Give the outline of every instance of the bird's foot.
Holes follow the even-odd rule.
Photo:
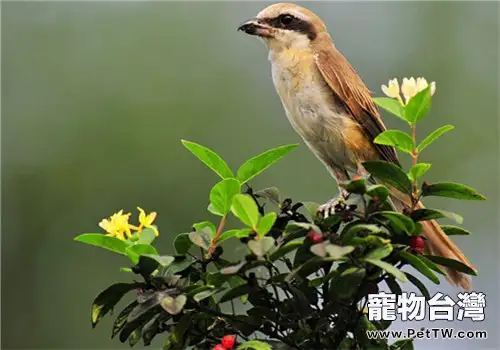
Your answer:
[[[342,188],[337,196],[333,198],[324,204],[318,207],[318,215],[324,219],[326,219],[337,212],[342,210],[343,206],[344,208],[350,195],[347,191]]]

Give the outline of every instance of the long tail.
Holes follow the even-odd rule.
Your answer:
[[[441,256],[447,258],[457,260],[475,270],[475,268],[466,257],[444,232],[435,220],[422,221],[423,230],[423,234],[426,239],[425,247],[424,248],[426,253],[433,255]],[[471,281],[468,275],[461,273],[449,268],[443,267],[447,275],[446,277],[449,282],[455,286],[459,286],[469,292],[471,288]],[[391,195],[391,198],[399,211],[408,206],[402,202],[400,196]],[[425,208],[423,204],[419,202],[416,208],[421,209]]]

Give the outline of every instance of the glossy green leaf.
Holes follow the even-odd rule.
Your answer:
[[[182,140],[182,144],[202,162],[216,173],[222,178],[230,178],[234,177],[233,173],[227,164],[218,154],[211,150],[206,147],[200,145],[190,141]]]
[[[193,244],[205,250],[209,250],[210,247],[212,243],[212,237],[211,233],[207,231],[209,230],[204,229],[203,230],[196,232],[192,232],[188,234],[189,238]]]
[[[446,125],[441,127],[434,131],[430,134],[418,145],[416,149],[419,153],[422,151],[441,136],[445,133],[455,128],[451,125]]]
[[[156,236],[156,235],[153,229],[151,228],[145,228],[140,232],[139,237],[136,243],[139,244],[150,244],[155,240]]]
[[[414,148],[414,143],[412,137],[406,133],[398,130],[386,130],[378,135],[373,142],[377,144],[391,146],[395,147],[404,152],[411,154]]]
[[[451,182],[444,182],[423,186],[422,187],[422,196],[436,196],[467,200],[487,200],[483,195],[471,188],[462,184],[455,183]]]
[[[340,299],[346,299],[351,297],[358,289],[364,279],[366,275],[366,271],[364,268],[354,267],[350,267],[344,271],[338,276],[332,279],[330,285],[330,292],[336,297]]]
[[[340,246],[332,244],[326,244],[325,247],[326,252],[327,252],[330,257],[336,260],[352,252],[355,248],[356,247],[350,246]]]
[[[382,260],[388,256],[392,253],[393,249],[392,245],[388,244],[371,250],[363,257],[366,259]]]
[[[251,251],[257,256],[264,256],[274,245],[275,240],[271,237],[263,237],[260,239],[256,240],[252,240],[248,242],[248,246]]]
[[[397,100],[392,98],[384,97],[379,97],[377,98],[373,98],[373,102],[374,101],[376,105],[390,113],[405,121],[406,121],[404,117],[404,106]]]
[[[417,256],[404,251],[400,251],[402,252],[399,252],[400,257],[429,279],[436,284],[440,284],[440,280],[439,279],[429,267]]]
[[[298,147],[298,144],[291,145],[287,145],[278,147],[265,152],[258,155],[252,158],[247,161],[238,169],[236,178],[243,184],[261,173],[267,168],[279,160],[292,150]]]
[[[364,224],[358,221],[356,221],[346,225],[343,229],[340,236],[341,241],[344,243],[350,244],[351,240],[355,237],[362,232],[375,234],[385,232],[379,226],[372,224]]]
[[[341,187],[348,191],[347,192],[355,194],[364,194],[366,191],[366,180],[363,178],[359,178],[361,179],[354,180],[347,182],[338,184]]]
[[[211,288],[213,289],[198,292],[198,293],[194,295],[193,299],[197,302],[199,302],[216,294],[220,292],[221,290],[222,289]]]
[[[379,201],[384,202],[387,198],[389,196],[389,192],[388,188],[383,185],[372,185],[367,188],[367,193],[370,197],[374,198],[376,197]]]
[[[302,246],[305,243],[301,240],[295,240],[290,242],[289,242],[284,245],[270,255],[269,260],[271,261],[275,261],[281,258]]]
[[[167,296],[162,300],[161,300],[160,304],[165,311],[172,315],[176,315],[180,313],[184,307],[187,301],[187,297],[185,295],[181,294],[176,297],[168,296]]]
[[[147,254],[158,255],[158,253],[154,247],[148,244],[136,244],[132,246],[131,246],[126,249],[126,252],[128,256],[132,261],[136,265],[139,261],[139,257],[142,255]]]
[[[429,170],[431,166],[431,164],[427,163],[419,163],[411,167],[408,175],[411,181],[415,181],[421,177],[423,176],[423,174]]]
[[[240,344],[237,348],[237,350],[252,350],[250,349],[257,350],[272,350],[271,346],[266,343],[262,341],[256,340],[251,340]]]
[[[443,213],[438,210],[423,208],[425,209],[418,209],[414,211],[410,214],[411,219],[415,221],[423,221],[437,219],[443,218],[445,217],[444,213]]]
[[[446,273],[440,267],[430,260],[423,255],[418,255],[418,257],[421,261],[425,263],[427,267],[428,267],[432,270],[439,273],[440,274],[446,276]]]
[[[257,205],[254,200],[250,195],[244,194],[238,194],[234,196],[232,203],[231,210],[234,215],[240,219],[243,223],[252,228],[255,229],[259,220],[259,214]]]
[[[469,235],[470,233],[471,232],[460,227],[449,225],[441,225],[441,229],[449,236],[454,235]]]
[[[278,188],[274,187],[268,187],[270,188],[265,188],[254,193],[255,198],[262,198],[267,200],[279,206],[281,202],[280,194]]]
[[[405,108],[405,119],[411,123],[415,123],[425,117],[429,111],[431,107],[431,97],[430,84],[428,87],[418,93],[409,100]]]
[[[228,239],[232,237],[238,237],[238,234],[243,230],[235,229],[231,229],[233,230],[229,230],[222,233],[219,237],[217,244],[219,244]]]
[[[412,194],[412,185],[406,173],[398,166],[388,162],[382,161],[370,161],[368,162],[364,162],[363,165],[366,170],[375,177],[384,183],[392,186],[407,194]]]
[[[208,229],[211,233],[213,237],[216,235],[216,228],[215,224],[209,221],[204,221],[197,223],[193,224],[192,228],[193,226],[194,231],[200,231],[204,229],[204,228],[208,228]]]
[[[189,233],[181,233],[176,236],[173,243],[175,251],[179,254],[183,255],[186,254],[193,245],[193,244],[189,237]]]
[[[397,213],[395,212],[387,211],[383,211],[375,214],[376,215],[382,216],[387,219],[388,219],[391,224],[397,228],[403,231],[408,233],[412,233],[415,229],[415,225],[413,221],[408,217],[402,214]]]
[[[399,280],[403,282],[407,281],[406,275],[401,271],[397,268],[391,264],[388,263],[380,260],[370,259],[363,259],[363,260],[384,270],[395,277]]]
[[[123,309],[118,315],[113,324],[111,338],[113,338],[122,330],[125,325],[129,314],[138,304],[139,303],[135,300],[132,302]]]
[[[424,256],[436,264],[437,264],[442,266],[451,268],[457,271],[467,274],[476,276],[477,275],[477,271],[464,264],[459,261],[439,256],[427,255]]]
[[[422,282],[417,278],[411,274],[407,272],[405,272],[406,275],[408,279],[413,285],[417,287],[423,296],[428,300],[431,298],[430,294],[424,283]]]
[[[231,289],[224,294],[221,298],[219,302],[219,303],[223,303],[230,300],[243,296],[247,294],[251,291],[251,287],[246,283],[237,286]]]
[[[167,267],[173,263],[175,259],[174,257],[166,255],[161,256],[157,255],[149,254],[142,254],[139,259],[140,260],[144,258],[148,258],[153,260],[157,262],[161,267]]]
[[[92,307],[91,317],[92,327],[94,328],[97,324],[108,312],[112,310],[125,294],[132,290],[140,288],[143,285],[139,283],[118,283],[112,285],[97,295],[93,302]]]
[[[392,344],[390,345],[389,350],[414,350],[413,339],[411,338],[407,338],[405,339],[401,339],[396,341]]]
[[[273,212],[269,212],[259,220],[256,229],[257,233],[261,236],[265,235],[270,231],[273,226],[275,222],[277,217],[277,213]]]
[[[234,196],[241,192],[241,188],[240,183],[235,179],[229,178],[219,182],[211,189],[209,198],[212,206],[216,212],[221,214],[224,216],[229,213]]]
[[[80,242],[95,246],[121,254],[126,255],[126,250],[132,243],[128,241],[119,239],[115,237],[108,236],[104,234],[98,233],[84,233],[74,238],[74,240]]]

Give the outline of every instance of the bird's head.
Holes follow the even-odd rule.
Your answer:
[[[271,50],[294,49],[299,49],[308,47],[312,41],[314,41],[319,34],[327,32],[327,28],[320,18],[311,11],[303,7],[294,4],[286,3],[279,3],[270,6],[264,9],[253,19],[247,21],[241,25],[238,29],[248,34],[261,37]]]

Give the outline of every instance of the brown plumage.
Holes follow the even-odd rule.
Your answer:
[[[394,148],[373,143],[374,138],[386,129],[369,91],[357,73],[345,58],[335,47],[324,23],[312,11],[293,4],[279,3],[268,7],[260,12],[255,19],[246,22],[239,29],[262,38],[268,46],[274,84],[285,109],[286,114],[292,125],[313,152],[325,165],[338,182],[345,181],[353,174],[364,175],[365,171],[361,165],[365,161],[379,159],[400,165]],[[473,268],[469,261],[441,229],[435,220],[423,222],[423,233],[426,239],[426,252],[458,260]],[[470,289],[470,280],[466,275],[446,268],[448,281],[465,289]],[[391,187],[391,198],[399,211],[409,207],[410,198]],[[327,203],[322,207],[330,210]],[[420,202],[417,207],[424,208]]]

